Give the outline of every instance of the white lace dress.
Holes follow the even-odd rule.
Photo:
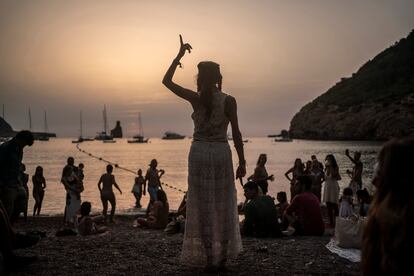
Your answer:
[[[181,259],[184,264],[202,266],[208,264],[218,265],[223,260],[236,257],[242,249],[237,208],[237,199],[231,151],[227,139],[227,129],[229,122],[224,113],[224,109],[226,94],[219,92],[214,94],[212,114],[209,120],[205,120],[204,108],[200,108],[192,114],[195,127],[193,136],[194,140],[190,149],[188,165],[188,195],[185,231]]]

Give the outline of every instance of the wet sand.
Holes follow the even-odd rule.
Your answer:
[[[29,218],[27,223],[20,222],[14,226],[19,231],[37,230],[46,231],[48,235],[32,248],[16,250],[18,255],[38,255],[40,260],[33,264],[12,275],[149,275],[153,274],[172,275],[207,275],[203,270],[186,266],[179,262],[183,234],[166,235],[163,231],[139,229],[133,228],[133,216],[116,216],[116,225],[109,225],[111,231],[104,234],[92,236],[78,236],[56,237],[55,233],[62,225],[62,216],[50,217]],[[325,246],[330,240],[333,230],[321,237],[287,237],[276,239],[243,238],[243,251],[238,258],[228,263],[228,272],[219,275],[264,275],[277,274],[281,275],[306,274],[326,274],[359,275],[359,263],[353,263],[330,252]]]

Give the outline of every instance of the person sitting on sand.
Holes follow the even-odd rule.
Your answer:
[[[280,224],[281,230],[286,230],[289,225],[289,223],[288,221],[283,215],[289,204],[287,201],[287,197],[286,192],[282,191],[277,193],[277,199],[279,203],[275,205],[277,206],[276,207],[278,212],[278,220]]]
[[[114,217],[116,205],[116,200],[115,195],[113,191],[113,185],[122,195],[122,192],[115,180],[115,176],[112,174],[113,170],[113,166],[111,165],[107,165],[106,170],[107,172],[101,176],[99,181],[98,182],[98,188],[100,192],[101,199],[103,207],[103,214],[105,222],[106,224],[107,220],[107,216],[108,202],[109,201],[111,205],[110,222],[114,223],[113,217]],[[102,183],[102,188],[101,186]]]
[[[362,190],[358,190],[357,193],[357,197],[359,205],[359,215],[363,217],[366,217],[368,214],[369,209],[371,205],[371,201],[372,201],[371,197],[367,189],[365,188]]]
[[[289,221],[291,225],[295,230],[295,235],[313,235],[318,236],[323,235],[324,231],[324,225],[319,201],[317,197],[310,191],[312,184],[312,179],[308,176],[302,176],[298,178],[298,184],[303,187],[303,192],[295,196],[288,208],[286,210],[284,214]]]
[[[272,175],[269,176],[265,167],[265,165],[267,161],[267,155],[262,153],[261,155],[260,153],[254,172],[254,174],[248,177],[248,180],[251,180],[257,183],[261,192],[261,194],[259,190],[259,194],[264,195],[266,195],[268,191],[268,180],[274,181],[274,176]]]
[[[351,188],[348,187],[343,190],[343,194],[340,200],[339,217],[346,218],[348,218],[354,216],[353,207],[353,193]]]
[[[81,204],[81,206],[80,210],[81,216],[77,221],[78,221],[77,226],[78,233],[83,236],[86,235],[90,235],[103,233],[109,230],[107,229],[109,228],[102,226],[104,227],[98,227],[96,223],[104,221],[104,217],[100,215],[98,216],[93,216],[95,217],[90,216],[91,208],[91,203],[86,201]]]
[[[138,226],[142,226],[155,229],[163,229],[167,226],[168,222],[169,210],[169,206],[166,194],[163,190],[158,190],[156,196],[158,197],[152,205],[147,218],[138,218],[137,221]]]
[[[247,202],[243,208],[245,218],[241,226],[241,234],[245,236],[266,237],[279,237],[281,234],[277,216],[277,210],[273,200],[269,195],[259,196],[258,191],[258,183],[249,180],[243,187]]]
[[[33,236],[15,233],[15,232],[11,225],[8,217],[7,212],[4,207],[0,199],[0,251],[5,268],[6,271],[13,271],[23,267],[37,260],[37,256],[17,256],[13,251],[18,248],[22,248],[29,247],[37,243],[41,239],[37,236]]]
[[[28,189],[29,174],[26,173],[26,168],[25,164],[22,163],[21,166],[21,178],[23,189],[24,189],[26,193],[25,198],[25,203],[23,207],[24,221],[27,222],[28,203],[29,197],[29,187]]]
[[[142,195],[145,195],[146,191],[145,193],[146,183],[144,178],[142,175],[142,171],[140,168],[137,172],[138,176],[136,177],[135,178],[134,184],[131,192],[133,193],[136,200],[135,205],[136,208],[140,208],[142,207],[140,202]]]

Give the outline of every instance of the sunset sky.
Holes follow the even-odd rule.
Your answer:
[[[164,131],[171,130],[192,136],[191,108],[189,104],[176,97],[161,84],[161,79],[178,50],[180,33],[193,47],[193,52],[182,60],[184,69],[177,69],[175,80],[182,85],[195,90],[196,65],[201,60],[212,60],[220,63],[223,76],[223,91],[236,97],[238,102],[240,126],[244,136],[261,136],[287,129],[293,115],[305,104],[324,92],[342,77],[349,76],[368,60],[409,33],[414,27],[414,1],[353,1],[310,0],[296,1],[234,1],[0,1],[0,106],[5,105],[5,119],[16,129],[28,129],[28,108],[31,108],[34,130],[43,131],[43,111],[47,109],[49,130],[61,136],[77,137],[79,126],[79,111],[83,110],[84,134],[91,136],[102,129],[102,108],[106,103],[110,129],[114,126],[116,120],[120,120],[126,135],[133,135],[137,130],[137,114],[141,111],[146,135],[160,137]]]

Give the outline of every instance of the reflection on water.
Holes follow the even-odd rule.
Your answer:
[[[278,191],[289,191],[289,183],[284,174],[293,164],[295,158],[300,158],[304,161],[308,160],[313,153],[322,162],[327,154],[333,153],[337,159],[342,177],[340,184],[342,188],[348,184],[350,180],[345,171],[352,168],[352,163],[345,155],[345,149],[348,148],[352,151],[358,150],[362,152],[361,160],[364,164],[364,171],[363,180],[364,184],[370,183],[376,156],[380,148],[381,144],[373,142],[360,142],[314,141],[296,140],[290,143],[278,143],[269,138],[249,138],[249,142],[245,144],[245,151],[248,175],[252,174],[258,157],[260,153],[266,153],[268,157],[267,166],[268,174],[275,174],[275,182],[269,182],[269,194],[274,197]],[[90,157],[76,149],[76,144],[71,144],[71,139],[57,138],[46,142],[36,141],[33,146],[25,149],[24,162],[31,179],[37,165],[43,166],[47,185],[42,210],[42,214],[54,214],[63,213],[65,202],[65,191],[60,181],[62,170],[66,162],[67,157],[71,156],[75,157],[75,164],[84,163],[85,167],[84,171],[85,175],[84,183],[85,189],[82,195],[82,200],[91,201],[94,212],[98,212],[102,209],[97,184],[100,177],[105,171],[106,163]],[[84,142],[79,146],[86,151],[127,168],[136,171],[140,168],[145,172],[151,159],[156,158],[158,162],[158,168],[165,169],[166,173],[162,178],[162,182],[187,191],[187,159],[191,140],[163,140],[154,138],[147,144],[129,144],[126,139],[120,139],[115,143],[108,144],[100,141]],[[114,175],[123,192],[122,196],[115,190],[118,212],[132,212],[135,200],[131,191],[135,176],[129,172],[114,168]],[[177,208],[184,194],[175,190],[165,187],[172,210]],[[237,180],[238,200],[243,201],[243,192]],[[34,202],[30,191],[29,215],[32,211]],[[233,161],[236,167],[238,159],[233,147]],[[148,199],[148,194],[142,199],[142,205],[146,206]],[[32,191],[32,184],[30,179],[28,188]]]

